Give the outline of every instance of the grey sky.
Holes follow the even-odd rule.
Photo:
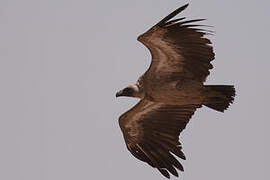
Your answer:
[[[157,171],[134,158],[126,149],[118,123],[118,117],[135,104],[137,100],[129,99],[115,99],[115,92],[126,85],[134,82],[147,69],[150,62],[150,55],[146,48],[136,40],[137,36],[145,31],[162,18],[187,1],[167,0],[138,0],[134,1],[116,0],[112,1],[92,0],[49,0],[45,1],[31,0],[0,0],[0,147],[0,180],[58,180],[127,179],[131,180],[144,179],[164,179]],[[182,162],[186,171],[180,174],[180,179],[191,180],[203,179],[214,180],[242,179],[249,180],[270,180],[269,172],[270,162],[269,150],[269,103],[270,97],[269,72],[270,62],[269,58],[270,24],[269,1],[232,0],[222,1],[207,0],[198,2],[194,0],[183,14],[191,18],[207,18],[206,24],[214,25],[215,35],[210,37],[214,43],[216,59],[207,83],[218,84],[232,84],[236,85],[237,95],[235,102],[226,113],[219,113],[205,107],[198,110],[180,137],[188,160]]]

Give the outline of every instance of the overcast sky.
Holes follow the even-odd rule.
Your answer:
[[[0,0],[0,7],[0,180],[84,180],[105,179],[136,180],[140,179],[155,180],[164,180],[158,171],[134,158],[127,150],[118,124],[118,117],[135,104],[137,100],[125,98],[115,99],[115,92],[128,84],[134,83],[150,64],[150,54],[146,48],[136,40],[137,36],[145,31],[166,15],[188,2],[175,0],[115,0],[111,1],[99,0],[23,0]],[[234,84],[237,92],[235,103],[223,114],[204,107],[198,110],[180,137],[187,160],[182,162],[186,171],[180,174],[180,179],[189,180],[205,179],[210,180],[270,180],[269,170],[270,164],[269,126],[270,76],[269,42],[270,22],[269,1],[233,0],[222,1],[210,0],[192,0],[188,8],[182,15],[192,18],[207,18],[206,24],[214,26],[215,35],[210,37],[214,44],[216,58],[213,62],[214,67],[207,81],[208,84]]]

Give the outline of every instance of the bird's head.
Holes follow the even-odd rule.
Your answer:
[[[137,84],[132,84],[134,85],[130,85],[121,90],[116,93],[116,97],[124,96],[129,97],[143,98],[143,93],[141,89],[139,88]]]

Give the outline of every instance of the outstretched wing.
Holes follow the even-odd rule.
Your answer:
[[[173,175],[178,176],[176,169],[183,171],[183,167],[180,163],[172,154],[176,155],[180,158],[185,159],[179,139],[179,133],[183,130],[196,109],[200,107],[200,105],[183,105],[185,106],[168,105],[154,102],[143,99],[131,109],[119,117],[119,122],[128,150],[137,158],[147,163],[153,167],[158,169],[165,177],[170,178],[168,171]]]
[[[138,39],[141,42],[150,50],[152,57],[152,62],[146,74],[147,76],[150,73],[153,78],[158,74],[160,76],[166,76],[166,78],[179,79],[183,78],[194,79],[200,82],[204,82],[206,78],[209,74],[209,69],[213,68],[210,62],[214,59],[214,54],[213,49],[211,45],[211,41],[204,36],[212,31],[209,31],[197,28],[204,25],[197,25],[192,23],[202,21],[205,19],[183,20],[186,18],[181,18],[170,20],[171,19],[186,8],[189,5],[187,4],[179,8],[167,16],[145,33],[139,36]]]

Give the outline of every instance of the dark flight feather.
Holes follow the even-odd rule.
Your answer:
[[[163,25],[169,20],[181,12],[187,8],[189,4],[187,4],[179,8],[173,12],[171,13],[160,21],[160,22],[157,23],[158,26],[162,26]]]
[[[150,81],[155,82],[155,75],[153,72],[160,74],[162,74],[175,71],[175,67],[178,67],[178,78],[194,79],[200,82],[204,82],[206,78],[209,74],[209,70],[213,67],[210,62],[214,59],[215,55],[213,49],[211,45],[211,41],[204,36],[204,35],[213,33],[213,31],[199,28],[195,27],[212,27],[204,25],[194,24],[192,23],[203,21],[206,19],[198,19],[182,21],[186,18],[179,18],[174,20],[168,21],[186,8],[189,5],[187,4],[179,8],[167,16],[154,26],[150,30],[139,36],[138,40],[144,44],[150,51],[152,56],[152,61],[150,66],[148,70],[145,74]],[[159,49],[163,49],[162,51]],[[166,53],[170,52],[170,54]]]
[[[165,23],[165,26],[168,26],[169,25],[177,22],[185,19],[187,17],[182,17],[184,18],[178,18]]]
[[[179,133],[183,130],[196,109],[200,107],[200,105],[188,105],[184,106],[168,105],[161,103],[156,103],[143,99],[130,110],[119,117],[119,124],[123,133],[125,141],[130,152],[137,158],[148,163],[150,165],[156,168],[166,177],[168,177],[167,171],[176,176],[178,176],[176,169],[183,171],[184,169],[180,162],[171,154],[174,154],[180,158],[185,159],[184,153],[181,150],[182,148],[179,141]]]

